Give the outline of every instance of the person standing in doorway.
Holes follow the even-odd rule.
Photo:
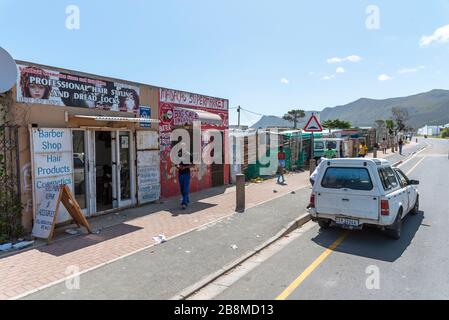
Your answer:
[[[399,140],[398,144],[399,146],[399,154],[402,155],[402,151],[404,142],[402,138],[402,136]]]
[[[279,184],[283,184],[285,183],[284,172],[286,164],[286,155],[284,151],[283,146],[280,146],[280,150],[278,153],[278,163],[279,161],[278,170],[278,176],[277,183]],[[281,179],[282,177],[282,182],[280,181]]]
[[[358,156],[362,158],[365,158],[368,152],[368,148],[365,143],[366,142],[362,141],[359,146],[359,149]]]

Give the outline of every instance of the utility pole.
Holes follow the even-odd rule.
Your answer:
[[[238,129],[240,129],[240,122],[241,108],[239,105],[237,109],[238,115]]]

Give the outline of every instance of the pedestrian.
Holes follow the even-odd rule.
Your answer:
[[[366,142],[362,141],[359,146],[358,157],[365,158],[368,152],[368,148],[365,143]]]
[[[284,172],[286,164],[286,155],[284,151],[283,146],[280,146],[280,149],[278,153],[278,161],[279,165],[278,166],[277,183],[279,184],[283,184],[285,183]],[[282,182],[279,181],[282,179]]]
[[[399,146],[399,154],[402,155],[402,151],[404,142],[402,139],[402,136],[399,140],[398,144]]]
[[[330,159],[337,158],[337,151],[332,148],[332,144],[330,143],[327,144],[327,149],[324,153],[325,158]]]
[[[387,154],[386,153],[388,147],[388,144],[385,138],[384,137],[381,143],[381,147],[383,154]]]
[[[190,202],[189,195],[190,191],[191,169],[193,167],[192,162],[192,158],[191,154],[185,151],[185,143],[182,143],[182,147],[178,154],[179,158],[182,156],[182,152],[186,152],[189,157],[189,163],[184,163],[182,160],[176,167],[178,171],[178,180],[182,197],[181,206],[184,211]]]

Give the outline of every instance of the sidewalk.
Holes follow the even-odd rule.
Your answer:
[[[186,211],[179,209],[179,198],[172,198],[162,203],[124,210],[118,214],[111,214],[91,219],[89,221],[93,230],[99,230],[100,234],[84,234],[76,236],[71,236],[58,229],[55,241],[47,246],[45,242],[39,242],[32,248],[0,259],[0,299],[8,299],[50,284],[68,276],[66,272],[68,267],[77,266],[80,272],[96,267],[120,258],[140,251],[155,245],[153,237],[163,234],[168,239],[181,235],[234,214],[235,210],[235,186],[215,188],[192,194],[192,205]],[[283,186],[276,185],[274,178],[261,183],[248,185],[246,189],[246,205],[247,209],[290,193],[295,190],[308,185],[308,172],[294,174],[290,174],[286,176],[287,185]]]
[[[170,240],[194,230],[202,230],[218,221],[235,214],[235,187],[219,187],[192,194],[192,206],[186,211],[179,209],[179,198],[173,198],[160,203],[124,210],[119,213],[97,217],[89,220],[93,230],[100,230],[99,234],[86,234],[71,236],[64,233],[65,228],[57,232],[55,241],[48,245],[44,242],[39,242],[32,248],[0,259],[0,299],[12,298],[59,281],[70,275],[66,271],[68,267],[76,266],[79,272],[93,269],[142,251],[155,245],[153,237],[163,234]],[[216,237],[217,232],[208,235],[218,242],[232,234],[236,237],[245,237],[245,231],[255,227],[261,235],[276,234],[285,223],[291,221],[294,215],[298,216],[304,212],[309,190],[300,193],[301,205],[296,199],[294,203],[298,203],[298,207],[290,208],[280,204],[281,211],[270,205],[278,203],[275,199],[288,195],[294,191],[309,186],[309,172],[293,173],[286,176],[287,186],[278,186],[273,179],[256,184],[251,184],[246,187],[246,211],[265,212],[265,220],[251,220],[249,215],[245,217],[245,225],[247,229],[241,229],[242,225],[235,224],[227,234],[220,233],[220,237]],[[419,149],[420,145],[412,144],[404,148],[404,154],[409,154]],[[405,157],[390,152],[386,156],[393,162]],[[210,268],[216,267],[223,258],[212,262]],[[272,212],[280,213],[273,222]],[[190,234],[184,239],[191,240],[195,235]],[[248,247],[255,244],[255,240],[247,243]],[[192,270],[192,276],[200,270]],[[203,242],[211,240],[204,238]],[[249,208],[259,206],[253,210]],[[265,238],[261,237],[258,242]],[[283,203],[283,199],[278,200]]]

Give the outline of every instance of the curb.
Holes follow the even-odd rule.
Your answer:
[[[195,293],[233,269],[269,246],[281,238],[292,232],[297,229],[311,220],[310,214],[307,213],[302,215],[292,222],[285,227],[273,237],[269,239],[265,242],[257,247],[253,250],[234,261],[226,265],[222,268],[215,272],[207,276],[198,282],[188,287],[170,299],[171,300],[185,300],[191,296]]]

